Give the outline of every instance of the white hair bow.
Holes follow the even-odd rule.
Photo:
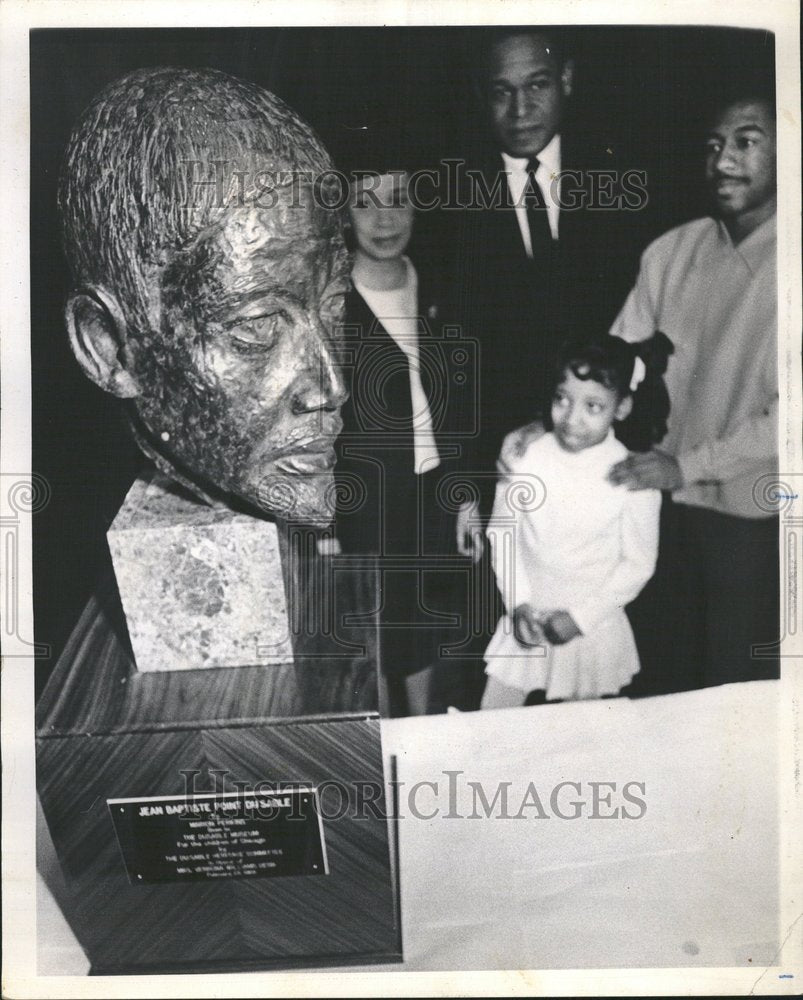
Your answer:
[[[646,375],[646,367],[642,358],[637,355],[634,360],[634,363],[632,375],[629,387],[630,392],[635,392],[638,387],[644,379]]]

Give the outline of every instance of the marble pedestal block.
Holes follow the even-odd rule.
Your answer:
[[[134,483],[107,535],[116,578],[138,671],[148,672],[290,663],[293,657],[276,524],[231,511],[209,507],[186,496],[158,472],[141,477]]]

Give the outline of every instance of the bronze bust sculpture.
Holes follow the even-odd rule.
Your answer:
[[[333,166],[317,135],[283,102],[260,87],[213,70],[141,69],[113,83],[93,101],[75,128],[65,158],[59,193],[65,251],[75,280],[65,313],[73,350],[85,374],[106,391],[127,401],[130,426],[142,450],[166,473],[208,501],[314,524],[332,520],[334,441],[340,429],[339,409],[347,395],[335,366],[332,339],[341,314],[349,274],[338,211],[328,206],[317,181]]]
[[[346,789],[371,780],[383,801],[383,768],[377,702],[376,586],[365,571],[324,576],[315,548],[304,548],[332,518],[334,446],[346,391],[334,361],[348,277],[338,208],[326,205],[332,191],[316,185],[332,164],[315,134],[275,96],[253,85],[210,70],[153,69],[134,72],[108,87],[87,110],[70,139],[60,190],[65,249],[75,280],[65,313],[73,350],[86,375],[127,404],[129,422],[140,447],[162,473],[138,478],[108,535],[115,573],[96,588],[38,703],[38,769],[42,806],[69,885],[63,908],[97,972],[244,969],[331,955],[401,958],[385,816],[324,829],[310,797],[329,782]],[[127,826],[132,795],[147,811],[155,801],[216,800],[219,777],[248,828],[243,838],[222,822],[193,860],[183,850],[185,826],[170,824],[159,836]],[[310,809],[305,834],[296,823],[284,841],[277,823],[257,835],[250,792],[265,787],[293,788]]]
[[[307,598],[304,575],[314,570],[315,535],[333,520],[335,504],[334,449],[347,392],[336,363],[349,263],[342,235],[340,204],[332,197],[333,163],[314,131],[277,97],[256,85],[210,69],[154,68],[138,70],[112,83],[93,100],[72,131],[58,188],[65,253],[74,279],[65,314],[72,349],[84,373],[101,388],[122,400],[135,442],[155,466],[135,483],[107,536],[131,646],[139,672],[290,663],[304,653],[298,618],[312,617],[314,634],[323,633],[321,597]]]

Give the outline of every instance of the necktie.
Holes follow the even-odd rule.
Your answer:
[[[539,166],[539,159],[535,157],[528,162],[528,179],[525,194],[525,203],[530,232],[533,257],[537,257],[552,248],[553,243],[549,220],[543,194],[536,178],[536,172]]]

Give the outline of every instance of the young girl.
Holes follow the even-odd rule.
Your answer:
[[[614,423],[630,423],[631,439],[640,439],[642,447],[658,442],[665,432],[666,406],[661,380],[671,346],[663,334],[656,334],[645,350],[612,337],[565,346],[557,361],[549,431],[530,441],[519,457],[509,457],[501,473],[488,532],[497,582],[506,610],[485,653],[487,684],[481,707],[489,709],[522,705],[530,692],[543,690],[546,700],[571,700],[617,694],[639,670],[637,650],[624,607],[636,597],[653,573],[657,555],[661,494],[656,490],[629,491],[608,481],[609,469],[629,452],[614,435]]]

